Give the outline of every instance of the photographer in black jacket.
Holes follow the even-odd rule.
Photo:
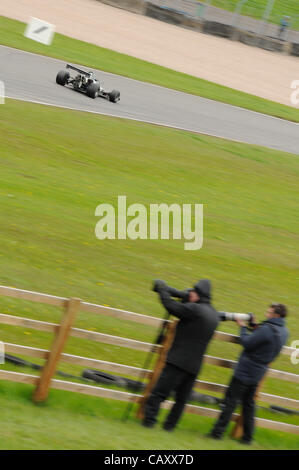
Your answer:
[[[154,289],[160,296],[160,300],[169,313],[179,318],[173,343],[168,353],[165,367],[145,406],[145,417],[142,424],[147,427],[154,427],[161,403],[169,396],[171,392],[175,390],[175,402],[165,421],[163,428],[169,431],[173,430],[182,414],[184,408],[200,369],[206,348],[217,326],[219,319],[218,312],[210,305],[211,295],[211,284],[209,280],[201,280],[193,288],[186,291],[178,291],[166,285],[164,281],[157,280],[154,285]],[[170,297],[179,297],[182,301],[175,300]]]
[[[287,314],[287,308],[282,304],[274,303],[269,306],[266,315],[267,320],[256,326],[253,332],[249,334],[244,322],[236,320],[241,328],[240,337],[240,342],[244,349],[240,357],[225,397],[224,407],[212,431],[209,436],[217,439],[221,438],[238,403],[241,402],[243,410],[243,427],[244,433],[241,441],[249,445],[253,437],[254,427],[255,399],[256,388],[266,372],[270,363],[277,357],[281,349],[286,342],[288,337],[288,331],[285,325],[285,318]]]

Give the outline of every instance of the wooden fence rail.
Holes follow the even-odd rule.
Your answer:
[[[132,400],[132,394],[125,392],[98,387],[84,384],[80,384],[53,379],[52,378],[51,387],[55,389],[85,394],[105,398],[113,399],[126,402]],[[288,432],[295,434],[299,434],[299,426],[291,424],[273,421],[261,418],[256,418],[256,425],[263,428]],[[34,385],[36,386],[39,380],[39,377],[32,375],[0,370],[0,380],[7,380],[15,382]],[[216,418],[218,417],[220,412],[218,410],[192,405],[186,405],[186,412],[194,414]],[[173,402],[167,400],[162,405],[162,407],[168,409],[172,406]],[[236,414],[233,414],[232,421],[237,421],[240,416]],[[139,400],[142,396],[136,394],[134,397],[135,401]]]
[[[71,327],[69,333],[70,336],[79,338],[117,346],[125,347],[146,352],[150,352],[155,345],[150,343],[100,333]],[[3,314],[0,314],[0,323],[24,327],[48,332],[57,333],[60,325],[56,324]],[[292,382],[299,383],[299,375],[274,369],[269,369],[267,375],[268,377],[275,378]],[[236,361],[205,355],[204,360],[205,363],[231,369],[235,368]],[[161,346],[156,346],[157,351]]]
[[[141,373],[145,373],[149,374],[152,370],[147,370],[135,367],[96,359],[62,353],[60,361],[75,365],[86,367],[98,368],[105,371],[127,375],[136,377],[140,377]],[[48,359],[49,351],[42,349],[35,348],[8,343],[4,343],[6,353],[17,354],[44,359]],[[292,408],[299,410],[299,400],[264,393],[260,393],[259,400],[269,403],[284,406],[289,406]],[[201,390],[206,390],[220,393],[224,393],[228,387],[225,385],[198,380],[196,380],[195,387]]]
[[[130,400],[133,395],[126,392],[105,389],[101,387],[75,383],[53,379],[59,361],[90,367],[98,367],[104,370],[120,373],[124,375],[139,376],[142,369],[121,364],[62,353],[68,336],[134,349],[146,352],[154,350],[163,352],[163,348],[144,342],[77,328],[72,325],[79,310],[91,313],[114,317],[156,327],[161,325],[161,319],[81,301],[80,299],[70,299],[19,289],[4,286],[0,286],[0,295],[57,306],[65,310],[60,324],[41,321],[5,314],[0,314],[0,323],[34,329],[54,334],[54,340],[50,351],[8,343],[4,343],[6,352],[16,353],[44,359],[45,363],[40,377],[13,372],[0,370],[0,380],[8,380],[35,385],[34,401],[42,401],[46,398],[50,387],[63,390],[73,391],[86,394],[126,401]],[[260,393],[259,400],[280,405],[287,405],[299,410],[299,401],[289,398]],[[263,427],[282,430],[298,434],[299,426],[257,418],[257,424]],[[296,383],[299,383],[299,375],[273,369],[269,369],[267,376]],[[214,357],[207,355],[203,358],[206,363],[228,368],[235,368],[236,361]],[[219,411],[192,405],[187,405],[186,411],[200,415],[218,417]],[[196,388],[223,393],[228,386],[197,380]],[[218,331],[214,335],[214,339],[234,343],[239,343],[239,337]],[[293,354],[294,348],[284,347],[282,353],[288,355]],[[134,395],[134,401],[140,400],[140,395]],[[165,402],[163,406],[168,408],[172,402]],[[238,415],[234,415],[233,420],[238,422]],[[143,371],[150,375],[152,371]]]
[[[127,311],[104,306],[81,301],[80,310],[91,313],[100,314],[147,325],[157,327],[161,325],[161,318],[139,314]],[[5,286],[0,286],[0,295],[8,296],[25,300],[43,303],[63,308],[68,299],[66,298],[19,289]],[[216,331],[213,338],[220,340],[233,343],[238,344],[239,340],[238,336],[218,331]],[[280,353],[290,355],[296,350],[294,348],[284,347]]]

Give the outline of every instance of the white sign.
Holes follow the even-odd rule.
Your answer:
[[[5,347],[3,342],[1,340],[0,343],[0,364],[4,364],[5,362]]]
[[[37,18],[32,17],[26,28],[24,35],[26,37],[46,45],[50,45],[52,42],[55,30],[55,26]]]
[[[0,81],[0,104],[4,104],[5,102],[5,86],[3,81]]]

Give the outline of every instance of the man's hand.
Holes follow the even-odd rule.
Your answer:
[[[235,320],[237,324],[241,327],[246,327],[246,324],[244,320],[240,320],[239,318],[235,318],[237,319]]]
[[[167,287],[167,283],[166,285],[165,281],[161,280],[155,280],[153,284],[153,286],[152,290],[155,292],[161,292],[159,291],[163,289],[163,288]]]
[[[251,321],[250,319],[249,325],[251,328],[256,329],[258,327],[258,323],[256,318],[252,313]]]

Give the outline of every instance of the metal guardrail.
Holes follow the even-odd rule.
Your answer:
[[[195,0],[147,0],[151,3],[163,8],[175,11],[179,13],[184,14],[193,18],[200,16],[200,12],[201,4]]]
[[[299,43],[299,14],[289,18],[289,25],[282,33],[280,27],[280,17],[271,15],[269,19],[265,18],[265,9],[262,5],[258,7],[256,2],[252,7],[249,1],[240,0],[234,12],[226,10],[213,6],[213,1],[207,0],[204,3],[196,0],[146,0],[147,2],[155,5],[161,8],[174,11],[195,19],[217,22],[238,28],[240,30],[246,31],[276,39],[281,39],[285,41]]]

